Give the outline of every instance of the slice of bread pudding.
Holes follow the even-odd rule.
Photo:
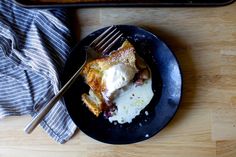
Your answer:
[[[136,60],[135,49],[131,43],[127,39],[119,49],[114,51],[108,56],[101,58],[96,59],[91,61],[86,64],[82,72],[82,74],[90,88],[89,94],[82,94],[82,100],[93,114],[97,116],[111,106],[112,97],[115,91],[127,85],[131,81],[132,81],[135,75],[138,71],[136,64]]]

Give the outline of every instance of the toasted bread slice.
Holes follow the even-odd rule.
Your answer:
[[[103,88],[105,88],[102,82],[103,72],[109,68],[113,65],[120,63],[126,64],[136,69],[136,63],[135,65],[136,59],[135,54],[135,50],[132,44],[127,40],[125,40],[121,47],[117,50],[113,51],[109,56],[101,58],[96,59],[87,63],[84,68],[82,72],[83,77],[84,76],[86,83],[90,86],[90,90],[92,91],[90,95],[84,94],[82,96],[82,100],[86,105],[89,109],[92,112],[97,116],[103,111],[103,107],[102,106],[105,102],[104,97],[103,99],[102,92],[102,91],[106,90]]]

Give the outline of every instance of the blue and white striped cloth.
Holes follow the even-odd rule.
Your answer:
[[[72,38],[69,30],[66,26],[66,12],[63,10],[48,10],[26,9],[16,5],[12,0],[1,0],[0,3],[0,118],[8,116],[17,116],[27,114],[34,116],[40,109],[44,105],[53,97],[54,93],[58,92],[60,85],[60,76],[62,72],[65,61],[66,61],[70,51],[72,43]],[[41,125],[48,134],[59,143],[65,143],[74,133],[76,127],[70,118],[67,112],[63,101],[59,101],[53,108],[41,123]]]

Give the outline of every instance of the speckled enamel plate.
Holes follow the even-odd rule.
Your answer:
[[[130,123],[123,124],[123,125],[111,123],[101,114],[98,118],[93,115],[81,101],[81,94],[86,92],[87,93],[89,89],[85,83],[83,78],[78,78],[78,79],[64,97],[68,111],[75,124],[87,135],[99,141],[112,144],[126,144],[138,142],[149,139],[165,127],[175,114],[178,108],[180,102],[182,91],[182,78],[180,68],[176,58],[172,51],[168,48],[166,44],[155,35],[139,27],[128,25],[119,25],[116,27],[124,33],[124,38],[128,39],[135,47],[138,54],[145,59],[152,71],[152,88],[154,92],[154,97],[144,110]],[[72,52],[64,70],[64,80],[67,80],[76,70],[82,63],[84,57],[82,49],[90,43],[90,42],[103,32],[105,28],[102,28],[90,34],[81,41]],[[115,46],[114,49],[120,46],[124,39],[121,39],[120,43]]]

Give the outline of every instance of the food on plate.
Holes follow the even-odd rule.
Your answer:
[[[151,73],[149,68],[144,61],[144,60],[137,55],[134,46],[127,40],[125,40],[120,48],[116,50],[111,52],[109,56],[105,56],[91,61],[86,64],[82,72],[83,77],[85,78],[85,82],[89,85],[90,89],[88,94],[86,93],[82,94],[82,100],[86,105],[91,112],[96,116],[98,116],[102,113],[104,113],[104,116],[109,119],[110,122],[116,121],[121,124],[126,122],[130,123],[146,106],[151,100],[153,96],[153,93],[151,85],[152,82],[151,77]]]

